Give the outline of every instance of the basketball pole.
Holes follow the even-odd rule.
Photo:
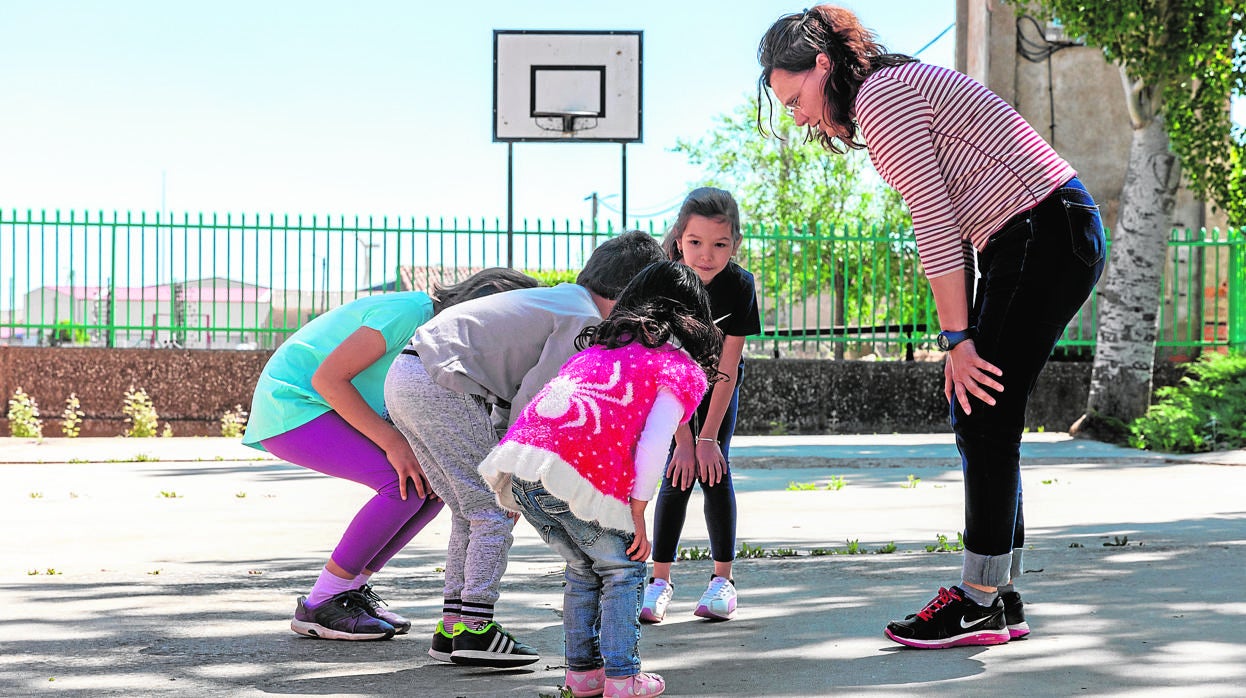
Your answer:
[[[513,142],[508,141],[507,190],[507,268],[513,268]]]
[[[622,232],[627,232],[627,143],[622,141],[622,155],[621,160],[622,164],[621,183],[622,224]]]

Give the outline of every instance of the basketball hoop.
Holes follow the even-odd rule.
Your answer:
[[[534,122],[539,128],[545,131],[558,131],[564,134],[573,135],[577,131],[595,129],[600,113],[593,111],[537,111],[532,114]]]

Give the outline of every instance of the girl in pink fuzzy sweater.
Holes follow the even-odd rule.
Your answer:
[[[657,696],[666,686],[660,676],[640,671],[638,615],[650,546],[644,514],[662,476],[667,450],[675,428],[690,419],[716,372],[722,337],[714,325],[705,288],[693,270],[676,262],[659,262],[643,269],[620,295],[615,308],[602,324],[586,329],[576,340],[580,350],[531,401],[479,469],[504,507],[522,513],[547,543],[567,559],[563,614],[567,665],[566,685],[574,696]]]

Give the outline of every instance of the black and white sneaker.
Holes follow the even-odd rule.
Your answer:
[[[470,629],[462,623],[456,623],[454,627],[451,660],[454,664],[500,668],[508,668],[522,666],[538,661],[540,657],[536,650],[521,642],[495,622],[489,622],[484,628],[477,630]]]
[[[453,649],[453,635],[445,629],[443,621],[439,620],[436,626],[428,655],[437,661],[449,663],[452,661],[451,656]],[[456,628],[461,626],[461,624],[454,624]]]
[[[1019,593],[1015,591],[1000,594],[1004,606],[1006,626],[1011,640],[1023,638],[1030,633],[1030,629],[1026,621],[1023,610],[1024,604]]]
[[[954,586],[949,589],[940,588],[938,595],[921,611],[901,621],[892,621],[886,626],[885,635],[894,641],[907,646],[922,649],[937,649],[969,645],[994,645],[1009,642],[1010,636],[1004,614],[1004,602],[998,597],[990,608],[981,606],[968,599],[960,587]]]

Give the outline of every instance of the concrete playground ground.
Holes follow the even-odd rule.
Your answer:
[[[707,559],[675,564],[676,595],[666,622],[643,628],[644,668],[664,674],[670,696],[956,695],[1243,695],[1246,671],[1246,452],[1174,457],[1073,440],[1062,434],[1029,434],[1022,448],[1028,539],[1021,589],[1033,635],[1002,646],[923,651],[902,648],[882,636],[885,621],[914,612],[959,575],[959,555],[925,551],[942,534],[954,542],[962,520],[961,472],[950,434],[899,436],[739,437],[732,450],[739,507],[739,540],[772,556],[737,561],[740,613],[729,623],[710,623],[691,616],[712,566]],[[441,568],[449,518],[441,515],[372,582],[394,610],[416,620],[412,634],[381,642],[349,643],[302,638],[287,629],[297,595],[305,593],[351,515],[369,495],[366,489],[275,460],[222,438],[48,440],[0,440],[0,695],[144,696],[148,695],[555,696],[564,666],[561,651],[561,563],[525,523],[519,524],[498,613],[503,624],[542,652],[542,660],[521,670],[495,671],[439,664],[424,654],[440,607]],[[705,548],[707,540],[695,494],[682,546]],[[844,554],[855,541],[864,554]]]

